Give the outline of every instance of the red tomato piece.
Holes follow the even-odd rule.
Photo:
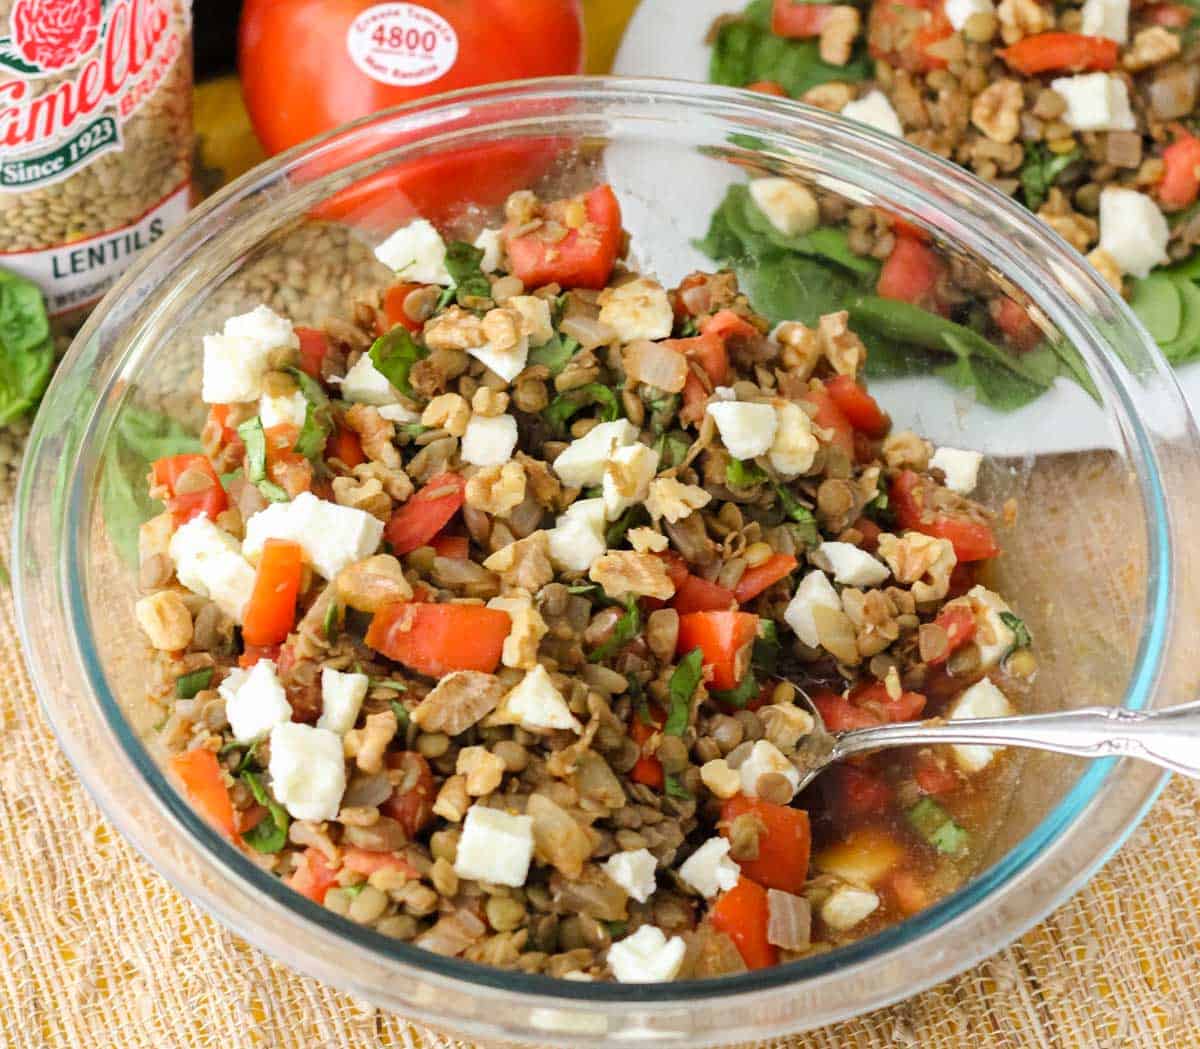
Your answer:
[[[813,420],[816,426],[832,433],[829,444],[844,451],[847,456],[853,458],[855,454],[853,427],[824,386],[811,387],[799,398],[815,408]]]
[[[727,690],[735,687],[746,665],[745,652],[754,639],[757,628],[758,616],[736,611],[701,611],[684,614],[679,617],[677,652],[680,656],[699,646],[703,653],[703,663],[711,671],[710,686],[717,690]]]
[[[404,771],[405,777],[380,807],[385,814],[398,821],[409,839],[415,839],[434,819],[433,805],[436,799],[437,790],[432,771],[426,758],[414,750],[390,753],[386,760],[389,768]]]
[[[746,85],[747,89],[756,92],[778,97],[789,97],[785,89],[778,82],[769,80],[759,80]]]
[[[243,625],[243,639],[248,646],[267,646],[282,643],[295,625],[295,608],[303,570],[304,552],[298,543],[275,538],[264,541],[251,598],[246,606]]]
[[[324,854],[314,847],[310,846],[302,854],[300,863],[287,883],[290,887],[318,904],[323,904],[327,891],[337,884],[337,872],[329,864]]]
[[[464,535],[456,535],[440,534],[431,539],[430,544],[438,556],[459,560],[466,560],[469,556],[469,538]]]
[[[690,574],[687,561],[675,550],[668,549],[656,555],[665,563],[666,571],[673,584],[677,589]]]
[[[254,666],[259,660],[264,659],[279,663],[282,654],[284,650],[280,644],[259,645],[245,644],[243,653],[239,656],[238,665],[243,669],[248,669]],[[281,665],[278,672],[284,672]]]
[[[851,702],[860,708],[878,715],[878,722],[899,722],[915,720],[922,712],[926,704],[926,697],[918,692],[902,692],[899,697],[893,698],[882,681],[865,685],[861,685],[852,691],[849,698]]]
[[[339,425],[334,428],[325,453],[331,458],[339,460],[348,467],[352,468],[366,462],[366,457],[358,434],[347,427]]]
[[[728,378],[729,368],[728,353],[723,339],[718,332],[708,331],[701,335],[683,339],[667,340],[665,344],[695,361],[704,369],[713,386],[724,384]],[[680,415],[683,422],[696,422],[703,416],[705,404],[709,395],[702,381],[689,369],[682,394],[683,406]]]
[[[942,765],[931,758],[919,757],[916,762],[915,779],[922,792],[931,795],[940,795],[949,793],[957,788],[960,782],[956,774],[953,770]]]
[[[387,852],[375,852],[362,848],[352,846],[344,849],[342,859],[343,868],[368,876],[380,870],[394,870],[404,873],[409,879],[418,879],[420,875],[419,871],[403,857]]]
[[[954,34],[954,29],[944,12],[943,0],[874,0],[869,17],[868,30],[869,52],[872,58],[881,59],[912,73],[926,73],[948,66],[947,59],[931,51],[934,45]],[[909,28],[915,12],[921,12],[919,24],[914,30]],[[877,43],[880,39],[893,42],[891,49],[880,47]]]
[[[662,790],[665,782],[664,770],[658,758],[653,755],[641,754],[630,771],[630,777],[636,782],[650,787],[656,790]],[[654,720],[654,724],[647,724],[636,710],[633,715],[629,727],[630,736],[640,748],[660,729],[663,721],[662,716],[656,717],[656,710],[651,707],[651,716]]]
[[[831,807],[840,819],[857,820],[882,815],[891,803],[894,796],[892,788],[880,775],[867,769],[849,764],[844,764],[829,770],[828,781],[824,788]]]
[[[890,874],[888,885],[899,909],[906,915],[916,914],[930,905],[932,898],[918,874],[912,870],[898,869]]]
[[[461,508],[465,497],[465,479],[460,475],[452,473],[436,475],[394,513],[385,528],[384,535],[396,555],[401,556],[429,543],[446,525]]]
[[[848,731],[853,729],[874,727],[882,723],[881,718],[869,711],[859,708],[844,697],[830,691],[813,691],[811,698],[821,716],[826,728],[832,732]]]
[[[983,522],[934,513],[925,509],[925,481],[913,471],[903,471],[890,485],[889,502],[902,528],[949,540],[953,544],[958,562],[972,562],[996,556],[1000,551],[990,526]]]
[[[1158,187],[1158,194],[1162,204],[1173,211],[1188,207],[1200,197],[1200,138],[1192,135],[1181,135],[1163,151],[1164,175]]]
[[[739,816],[749,813],[761,820],[767,832],[759,838],[759,851],[757,859],[737,861],[745,877],[763,886],[800,895],[807,879],[811,840],[810,822],[806,811],[738,794],[724,802],[722,806],[719,828],[724,836],[729,837],[731,823]]]
[[[713,928],[728,935],[735,945],[749,969],[762,969],[778,964],[778,949],[767,940],[767,927],[769,915],[766,889],[743,875],[732,889],[724,893],[711,908],[708,916]]]
[[[317,381],[322,380],[322,364],[331,347],[329,339],[324,331],[306,327],[295,327],[295,332],[299,340],[299,365],[301,370]]]
[[[928,660],[929,665],[937,665],[945,662],[954,651],[973,638],[977,627],[977,623],[972,609],[964,604],[950,604],[943,608],[933,622],[946,632],[948,643],[946,651],[941,655]]]
[[[726,345],[733,339],[756,340],[761,338],[761,334],[757,328],[744,317],[730,309],[726,308],[718,311],[701,325],[701,335],[718,335]],[[712,370],[706,363],[706,368],[717,383],[724,380],[724,375],[718,380]],[[726,360],[725,368],[729,367]]]
[[[736,605],[734,592],[715,583],[689,573],[676,588],[676,592],[669,605],[681,614],[697,612],[727,610]]]
[[[1037,347],[1045,335],[1024,306],[1007,296],[1002,296],[989,302],[989,313],[1009,344],[1020,352],[1027,352]]]
[[[930,246],[921,239],[897,234],[894,246],[881,270],[876,290],[881,297],[922,305],[935,303],[937,285],[944,271],[944,266],[940,258]]]
[[[233,806],[216,753],[204,749],[194,749],[171,757],[170,767],[183,785],[190,800],[204,817],[228,838],[235,839],[235,820]]]
[[[385,293],[383,303],[383,309],[389,328],[393,328],[399,325],[413,332],[420,331],[423,326],[422,322],[411,317],[404,309],[404,303],[410,293],[418,290],[423,286],[416,283],[398,283],[390,287]]]
[[[891,424],[890,418],[880,407],[877,401],[861,385],[848,375],[836,375],[825,381],[826,388],[835,404],[854,428],[872,439],[878,439],[886,434]]]
[[[473,670],[492,673],[499,664],[503,643],[511,628],[511,619],[506,612],[481,606],[411,602],[387,606],[373,616],[366,635],[366,644],[389,658],[435,679],[456,670]]]
[[[743,604],[752,600],[778,581],[787,577],[796,569],[798,563],[795,557],[780,553],[776,553],[760,564],[746,569],[734,590],[734,596],[738,603]]]
[[[197,517],[205,516],[213,520],[228,507],[228,497],[212,464],[205,456],[197,454],[181,454],[155,460],[152,469],[154,486],[164,486],[170,492],[166,504],[178,526]],[[177,490],[182,477],[185,491]]]
[[[544,229],[507,238],[506,248],[512,272],[530,288],[556,282],[565,287],[602,289],[607,283],[621,245],[622,233],[620,206],[611,187],[605,183],[582,196],[587,220],[581,229],[568,228],[566,237],[554,242],[544,239]],[[556,218],[564,214],[570,201],[559,201],[547,206],[547,214]]]
[[[1026,76],[1033,76],[1053,72],[1109,71],[1117,65],[1118,45],[1116,41],[1105,38],[1067,32],[1045,32],[1024,38],[997,53],[1011,69]]]
[[[835,5],[802,2],[804,0],[774,0],[772,11],[771,31],[774,35],[796,39],[803,39],[820,36]]]

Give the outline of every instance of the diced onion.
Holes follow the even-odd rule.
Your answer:
[[[623,354],[625,370],[630,378],[670,393],[678,393],[683,389],[688,375],[687,361],[683,354],[665,345],[645,340],[638,340],[625,347]]]
[[[788,950],[803,950],[811,945],[811,909],[808,899],[775,889],[768,889],[768,913],[767,938],[770,943]]]
[[[618,337],[616,331],[610,326],[601,322],[597,319],[580,314],[572,314],[564,318],[560,325],[560,333],[578,341],[583,349],[592,349],[615,342]]]

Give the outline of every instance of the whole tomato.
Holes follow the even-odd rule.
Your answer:
[[[580,72],[583,58],[583,29],[578,0],[423,0],[419,3],[373,2],[369,0],[246,0],[239,31],[239,67],[246,104],[257,135],[268,152],[276,153],[344,122],[404,102],[445,91],[499,81]]]

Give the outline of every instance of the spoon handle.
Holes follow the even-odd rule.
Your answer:
[[[1026,747],[1091,758],[1125,756],[1141,759],[1193,778],[1200,778],[1200,701],[1158,711],[1144,712],[1112,707],[1094,707],[1042,714],[994,718],[898,723],[845,732],[837,736],[830,759],[835,760],[866,751],[923,744],[944,743]]]

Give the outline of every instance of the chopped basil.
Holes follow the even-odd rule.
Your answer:
[[[1070,165],[1081,158],[1082,151],[1077,147],[1064,154],[1054,154],[1039,142],[1026,147],[1025,156],[1019,174],[1026,207],[1035,212],[1041,207],[1058,178]]]
[[[675,774],[668,773],[664,777],[664,788],[667,796],[685,800],[689,800],[693,797],[682,783],[679,777]]]
[[[695,336],[699,333],[699,329],[693,317],[689,316],[683,321],[680,327],[680,337],[686,338]]]
[[[541,365],[547,367],[552,378],[557,376],[580,348],[580,344],[574,338],[555,333],[549,341],[529,351],[528,360],[529,365]]]
[[[345,886],[340,886],[341,890],[349,897],[354,898],[360,895],[367,886],[367,882],[363,882],[355,885]]]
[[[577,584],[568,587],[568,593],[575,595],[581,595],[590,596],[600,590],[598,584]]]
[[[627,603],[625,612],[618,620],[609,638],[592,651],[587,657],[589,662],[599,662],[609,658],[617,653],[627,644],[639,635],[641,627],[641,618],[636,599],[630,596]]]
[[[391,679],[369,678],[369,688],[374,689],[378,688],[401,692],[407,691],[408,687],[405,683]]]
[[[1024,621],[1011,612],[1000,612],[1000,619],[1014,633],[1014,643],[1009,652],[1032,646],[1032,641],[1030,632]]]
[[[649,515],[642,504],[636,504],[625,511],[614,521],[609,524],[606,530],[605,537],[607,547],[611,549],[617,547],[623,542],[628,531],[640,523],[649,522]]]
[[[609,387],[598,382],[592,382],[557,396],[543,412],[543,417],[550,426],[557,431],[565,431],[568,423],[574,416],[591,404],[599,404],[601,421],[610,422],[621,418],[621,407],[615,392]]]
[[[331,428],[322,418],[322,412],[310,400],[307,406],[305,420],[298,436],[293,450],[307,459],[316,459],[323,453]]]
[[[464,241],[454,241],[447,244],[445,263],[447,270],[454,281],[454,295],[461,306],[465,298],[491,298],[491,286],[487,276],[482,272],[481,265],[485,252]]]
[[[702,650],[698,647],[689,652],[678,664],[672,673],[668,685],[670,704],[669,712],[663,727],[664,733],[681,737],[689,724],[692,698],[703,677],[702,659],[703,655]]]
[[[257,486],[261,494],[270,502],[276,503],[289,502],[290,498],[285,490],[280,486],[268,480],[264,480],[259,482]]]
[[[183,675],[176,679],[175,686],[175,694],[178,699],[193,699],[198,693],[210,687],[215,672],[213,667],[205,667]]]
[[[397,433],[404,436],[414,439],[432,428],[419,423],[407,423],[397,426]]]
[[[246,471],[247,479],[256,486],[264,497],[271,502],[289,502],[289,496],[283,488],[267,478],[266,439],[260,416],[256,416],[238,426],[237,431],[242,440],[246,450]]]
[[[273,799],[262,785],[258,774],[245,770],[240,777],[250,790],[256,802],[267,807],[268,813],[259,823],[242,835],[242,839],[255,850],[264,853],[275,853],[281,850],[286,842],[290,820],[286,810]]]
[[[403,394],[411,396],[414,392],[408,380],[412,367],[426,355],[424,350],[416,344],[408,330],[401,326],[397,326],[375,341],[369,351],[370,358],[377,370],[381,372],[392,386]]]
[[[753,643],[751,664],[752,669],[766,676],[773,675],[776,670],[781,650],[776,623],[772,620],[760,616],[757,635]]]
[[[755,462],[731,459],[727,465],[726,472],[727,483],[733,488],[745,488],[759,483],[767,479],[766,473]]]
[[[679,394],[669,394],[650,400],[647,405],[652,410],[648,421],[650,429],[656,434],[661,434],[675,417],[680,401]]]
[[[714,691],[710,689],[710,695],[720,703],[737,708],[743,708],[754,698],[758,695],[760,688],[752,671],[747,673],[734,689]]]
[[[339,622],[339,607],[337,602],[331,601],[324,616],[323,623],[323,630],[327,640],[333,641],[337,633]]]
[[[390,701],[390,706],[396,717],[399,730],[407,729],[410,719],[410,714],[408,710],[399,700],[394,699]]]
[[[612,939],[617,939],[626,935],[628,927],[628,922],[622,920],[604,921],[603,923]]]
[[[961,854],[966,848],[969,838],[967,831],[958,824],[934,798],[925,797],[906,812],[907,818],[910,825],[921,838],[939,852],[948,855]]]
[[[664,470],[673,468],[682,464],[691,445],[689,439],[681,431],[671,431],[660,434],[654,446],[660,457],[659,469]]]
[[[802,504],[798,498],[784,485],[776,484],[776,490],[785,514],[791,521],[800,526],[798,537],[802,539],[807,546],[817,546],[821,540],[814,515],[810,509]]]

